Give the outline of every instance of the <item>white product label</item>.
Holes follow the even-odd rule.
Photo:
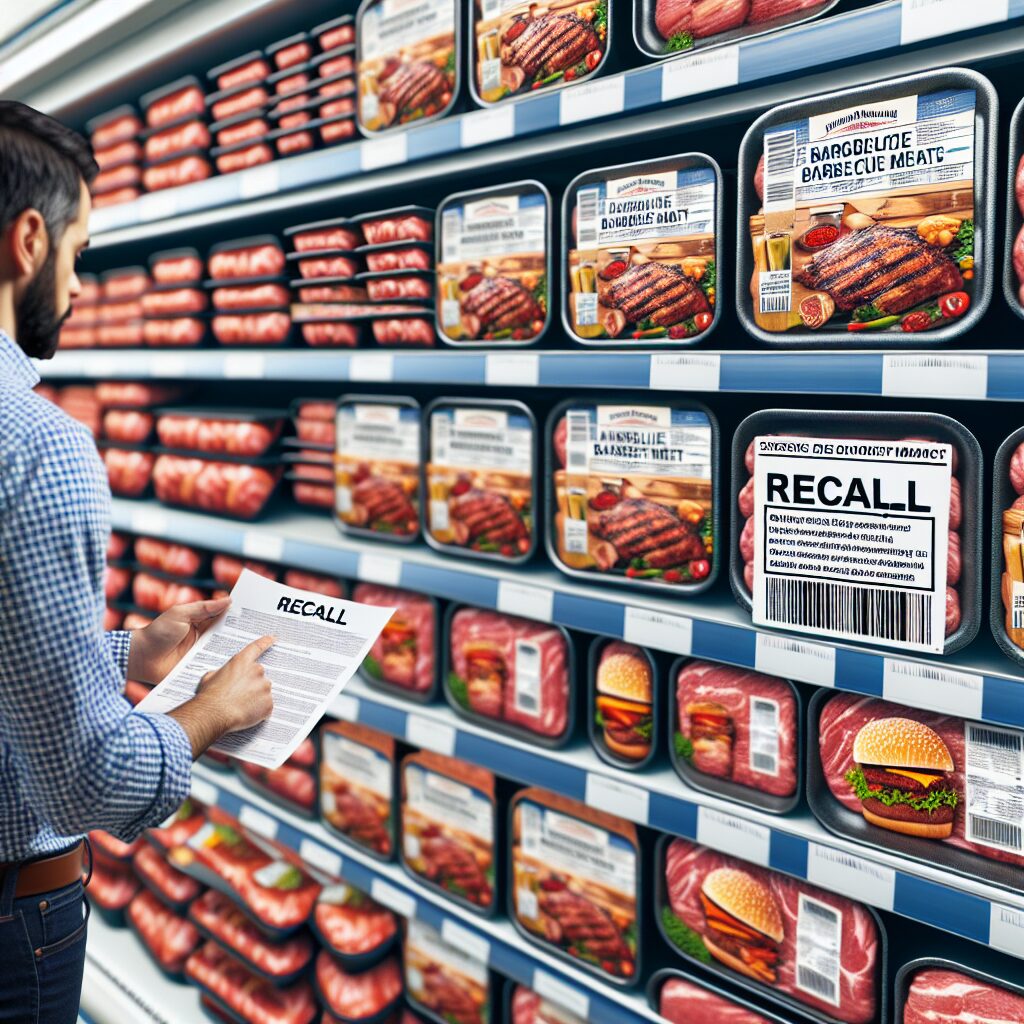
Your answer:
[[[697,831],[697,843],[721,851],[767,867],[770,856],[771,828],[702,805],[698,808]]]
[[[418,465],[420,460],[420,434],[418,411],[410,407],[380,403],[355,403],[340,407],[336,418],[338,458],[392,461]]]
[[[352,500],[352,492],[350,487],[341,485],[337,485],[335,492],[335,511],[340,514],[347,514],[351,512],[353,503]]]
[[[244,533],[242,544],[242,552],[245,557],[276,562],[281,561],[284,550],[284,538],[256,530],[251,530]]]
[[[461,975],[480,986],[487,986],[487,960],[478,954],[483,951],[479,943],[459,944],[449,941],[435,929],[419,920],[409,919],[406,940],[406,964],[412,961],[438,964],[454,977]]]
[[[449,945],[466,952],[471,959],[485,964],[490,961],[490,944],[488,940],[474,931],[462,925],[453,919],[447,918],[442,921],[441,936]]]
[[[950,669],[943,666],[886,657],[883,669],[883,697],[892,702],[927,708],[962,717],[980,719],[982,715],[984,680],[981,675]]]
[[[191,798],[207,806],[216,806],[218,801],[218,795],[216,787],[207,781],[193,774],[192,778],[190,794]]]
[[[370,895],[377,902],[404,918],[410,919],[410,928],[416,909],[415,897],[411,894],[403,891],[381,878],[374,878],[371,883]]]
[[[394,375],[393,366],[393,355],[389,353],[381,353],[366,352],[351,354],[349,361],[349,379],[355,381],[379,381],[384,382],[391,381]]]
[[[589,996],[583,991],[572,986],[566,982],[549,974],[538,967],[534,970],[532,988],[537,994],[574,1014],[582,1020],[589,1020]]]
[[[516,894],[516,911],[518,916],[525,919],[536,919],[539,914],[539,903],[537,894],[527,887],[517,887]]]
[[[243,826],[265,838],[272,839],[276,837],[278,829],[278,823],[275,819],[253,807],[244,804],[240,810],[238,819]]]
[[[276,860],[255,871],[252,878],[263,888],[274,889],[278,888],[284,880],[295,874],[296,868],[288,862],[283,860]]]
[[[1024,911],[997,903],[992,903],[990,909],[989,945],[1017,957],[1024,957]]]
[[[625,78],[622,74],[571,87],[560,93],[559,125],[567,125],[599,117],[608,116],[620,113],[624,110]]]
[[[139,220],[145,222],[149,222],[172,217],[177,214],[177,199],[173,189],[165,189],[144,194],[136,201]]]
[[[484,408],[460,408],[433,412],[431,419],[431,460],[435,465],[443,467],[471,467],[509,471],[528,476],[532,474],[534,430],[519,414]]]
[[[458,327],[461,323],[462,315],[460,303],[458,299],[443,299],[441,304],[442,316],[442,323],[444,327],[449,328]]]
[[[965,754],[964,773],[966,784],[965,837],[968,841],[992,848],[1019,854],[1024,850],[1024,738],[1021,732],[973,722],[965,722]]]
[[[815,843],[809,843],[808,850],[807,880],[816,886],[892,911],[895,888],[895,869],[867,861],[861,854],[852,854]]]
[[[224,356],[222,367],[222,371],[224,379],[262,379],[265,375],[265,356],[260,353],[229,353]]]
[[[514,670],[512,682],[514,690],[514,706],[517,712],[530,715],[538,715],[540,708],[542,658],[540,647],[531,641],[517,639],[515,643]]]
[[[303,837],[300,843],[300,855],[305,863],[324,872],[335,879],[340,876],[342,869],[342,859],[339,854],[322,846],[318,843],[314,842],[307,837]]]
[[[1009,0],[903,0],[901,7],[901,46],[940,36],[949,38],[974,28],[1006,21],[1009,16]]]
[[[363,141],[360,148],[361,171],[368,172],[393,165],[404,164],[407,160],[407,147],[408,141],[406,132],[399,132],[381,137]],[[366,112],[366,98],[364,98],[364,120],[372,119]]]
[[[1011,612],[1012,614],[1012,629],[1024,629],[1024,583],[1013,579],[1011,596],[1012,600]]]
[[[432,532],[440,532],[450,530],[450,517],[449,506],[447,500],[437,499],[431,499],[428,503],[430,527]]]
[[[499,580],[498,589],[497,610],[503,613],[520,616],[538,621],[552,622],[554,592],[547,588],[538,587],[509,580]]]
[[[161,537],[165,535],[168,528],[167,516],[161,511],[145,508],[131,510],[130,520],[132,532],[149,536]]]
[[[575,302],[575,322],[578,327],[589,326],[594,326],[598,324],[598,297],[596,292],[579,292],[574,294]]]
[[[792,306],[792,272],[787,268],[782,270],[762,270],[758,276],[759,300],[761,313],[772,313],[788,311]]]
[[[394,54],[400,49],[412,46],[424,40],[455,31],[456,3],[452,0],[382,0],[377,4],[369,5],[361,16],[359,29],[360,35],[361,60],[366,61]]]
[[[518,386],[535,387],[539,384],[540,356],[536,353],[490,353],[485,358],[485,383],[490,386]]]
[[[447,756],[454,755],[457,732],[453,726],[431,720],[418,715],[411,714],[407,716],[405,735],[407,742],[414,746]]]
[[[358,577],[363,581],[376,583],[387,586],[398,586],[400,582],[402,563],[400,559],[388,556],[365,553],[359,556]]]
[[[476,111],[462,118],[461,123],[461,147],[465,149],[494,142],[513,137],[515,133],[515,111],[513,106],[507,104],[492,109]]]
[[[800,893],[797,920],[796,951],[796,988],[833,1005],[840,1005],[840,980],[842,912],[804,893]]]
[[[777,777],[778,773],[780,735],[779,730],[779,705],[777,701],[761,697],[749,696],[749,726],[750,734],[749,767],[752,772]]]
[[[446,208],[442,218],[441,249],[443,262],[469,262],[516,254],[546,253],[547,204],[542,195],[496,194]]]
[[[956,354],[927,353],[923,354],[883,354],[882,394],[888,396],[905,396],[969,398],[986,399],[988,386],[988,356],[983,354],[960,353]]]
[[[739,45],[732,45],[713,49],[706,53],[698,53],[662,63],[661,98],[663,102],[734,86],[739,83]]]
[[[337,696],[331,704],[330,713],[334,718],[349,722],[358,722],[360,711],[359,699],[349,694],[343,693]]]
[[[186,362],[184,357],[175,353],[153,353],[150,358],[150,372],[153,377],[172,378],[182,378],[186,376]]]
[[[628,784],[601,774],[588,772],[586,778],[585,801],[588,805],[631,821],[646,825],[649,819],[649,791],[638,786]]]
[[[324,732],[322,738],[323,758],[329,768],[342,779],[356,783],[362,788],[389,802],[392,798],[392,763],[381,753],[336,733]],[[331,790],[322,790],[322,797],[333,796]]]
[[[681,391],[718,391],[720,386],[721,356],[713,353],[695,353],[655,353],[650,356],[649,387],[655,389]]]
[[[275,163],[270,163],[263,166],[252,168],[242,172],[239,176],[241,199],[253,198],[277,192],[279,187],[279,170]]]
[[[753,622],[804,633],[873,642],[902,649],[940,653],[944,645],[946,571],[952,446],[940,442],[763,436],[754,439],[755,473]]]
[[[692,652],[692,642],[693,620],[687,617],[635,607],[627,606],[624,616],[623,638],[628,642],[674,653],[688,655]]]
[[[494,808],[491,800],[475,789],[446,776],[428,770],[417,764],[410,764],[405,769],[406,807],[427,819],[462,831],[490,845],[494,838]]]
[[[755,671],[831,687],[835,682],[836,649],[831,647],[772,634],[757,633],[755,647]]]

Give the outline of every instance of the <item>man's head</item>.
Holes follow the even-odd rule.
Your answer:
[[[20,346],[29,356],[46,359],[56,352],[60,326],[70,312],[70,303],[81,291],[74,264],[88,242],[88,220],[91,207],[89,187],[98,170],[89,145],[84,138],[53,119],[20,103],[0,100],[0,289],[7,293],[4,310]]]

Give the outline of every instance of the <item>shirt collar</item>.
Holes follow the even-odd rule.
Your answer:
[[[22,383],[26,389],[34,388],[40,381],[40,377],[33,363],[16,342],[0,329],[0,378],[7,378],[13,381]]]

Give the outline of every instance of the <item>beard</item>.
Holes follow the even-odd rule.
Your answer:
[[[15,309],[18,344],[29,357],[43,360],[52,358],[58,348],[60,331],[64,322],[71,314],[70,306],[62,313],[58,313],[56,306],[55,253],[51,251],[34,279],[29,283]]]

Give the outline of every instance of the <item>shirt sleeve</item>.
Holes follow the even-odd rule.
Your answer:
[[[0,730],[15,753],[18,784],[35,813],[62,835],[78,835],[98,827],[130,842],[141,830],[164,821],[190,793],[191,745],[182,727],[170,717],[134,712],[122,694],[128,644],[115,633],[110,640],[100,627],[103,602],[100,568],[94,564],[93,531],[105,532],[109,514],[109,492],[103,467],[87,433],[61,429],[16,458],[33,460],[22,467],[25,479],[16,503],[0,520],[0,716]]]
[[[118,630],[114,631],[108,631],[105,635],[106,642],[112,658],[119,671],[122,680],[127,679],[127,674],[131,641],[131,631],[125,630]]]

